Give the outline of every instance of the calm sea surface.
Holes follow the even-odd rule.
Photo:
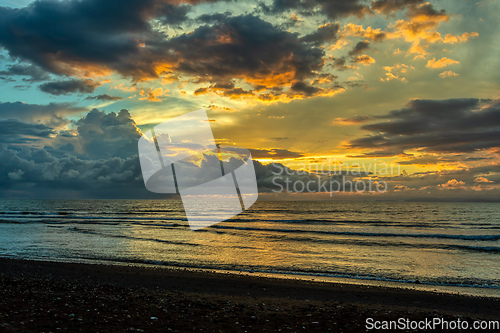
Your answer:
[[[334,278],[365,283],[376,281],[434,288],[452,288],[496,296],[500,296],[500,203],[406,203],[364,202],[258,202],[249,210],[230,220],[200,231],[191,231],[185,218],[181,201],[168,200],[2,200],[0,204],[0,256],[5,257],[42,260],[103,262],[125,264],[147,264],[211,269],[321,279]]]

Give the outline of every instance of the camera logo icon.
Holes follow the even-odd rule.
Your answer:
[[[168,120],[145,132],[138,142],[139,157],[143,178],[147,190],[156,193],[165,193],[180,194],[188,222],[192,231],[202,229],[231,218],[252,206],[258,198],[258,192],[255,171],[250,151],[240,147],[216,145],[211,128],[205,109],[200,109]]]

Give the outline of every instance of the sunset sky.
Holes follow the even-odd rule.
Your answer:
[[[149,197],[143,185],[137,155],[137,141],[141,133],[172,117],[202,108],[207,109],[217,143],[250,148],[255,161],[259,185],[267,184],[272,161],[296,170],[335,165],[400,165],[398,172],[371,176],[388,182],[390,191],[381,198],[425,198],[495,200],[500,199],[500,1],[462,1],[381,0],[373,1],[307,0],[221,1],[144,0],[18,1],[0,0],[0,196],[5,198],[42,197]]]

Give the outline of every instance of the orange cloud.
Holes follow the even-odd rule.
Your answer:
[[[441,73],[438,75],[442,78],[455,77],[460,75],[452,71],[446,71]]]
[[[212,104],[213,105],[209,105],[207,108],[213,111],[220,112],[234,112],[235,110],[231,108],[227,107],[220,106]]]
[[[360,37],[374,41],[381,41],[386,37],[387,33],[379,28],[378,29],[374,29],[370,26],[364,29],[362,25],[357,25],[352,23],[348,23],[344,28],[341,34],[342,37],[349,36],[353,36]]]
[[[130,92],[134,92],[138,89],[136,89],[136,84],[133,84],[129,87],[127,87],[123,84],[119,84],[117,87],[116,85],[112,88],[116,89]]]
[[[476,183],[492,183],[494,182],[484,177],[480,176],[481,177],[477,177],[474,181]]]
[[[143,87],[140,91],[140,96],[144,96],[139,98],[139,100],[146,100],[156,102],[161,102],[163,97],[170,91],[167,89],[158,88],[154,89],[149,87],[146,91]]]
[[[328,50],[331,51],[339,50],[343,48],[348,44],[349,44],[349,41],[345,39],[338,39],[336,43],[329,46],[328,45]]]
[[[477,37],[480,35],[476,32],[474,32],[468,33],[466,32],[461,35],[457,35],[459,36],[448,34],[444,36],[443,42],[446,43],[450,44],[463,43],[467,41],[471,38]]]
[[[427,47],[433,43],[446,43],[450,44],[466,42],[469,39],[480,35],[476,32],[466,32],[458,36],[447,34],[444,38],[440,33],[436,31],[442,22],[448,22],[450,17],[444,10],[438,11],[433,8],[431,4],[427,3],[418,5],[410,6],[408,13],[409,20],[399,20],[391,27],[393,31],[386,33],[386,38],[393,39],[403,38],[406,41],[412,43],[407,53],[416,55],[416,58],[423,58],[428,54]]]
[[[290,17],[291,20],[295,22],[301,22],[302,20],[301,18],[296,15],[297,14],[292,13]]]
[[[327,84],[332,82],[337,78],[335,75],[329,74],[320,74],[318,77],[311,81],[311,84],[314,85],[323,84]]]
[[[452,179],[450,180],[444,184],[437,185],[442,189],[458,188],[462,188],[465,186],[465,182],[456,180],[457,179]]]
[[[288,71],[282,72],[278,71],[266,74],[254,74],[253,77],[249,77],[245,78],[246,81],[252,84],[261,86],[272,87],[280,86],[288,84],[293,81],[296,75],[295,71],[289,70]]]
[[[431,68],[441,68],[446,67],[450,65],[457,64],[461,63],[460,62],[455,60],[444,57],[436,61],[436,59],[434,58],[428,61],[426,67]]]
[[[385,66],[384,69],[386,72],[386,77],[384,78],[380,78],[381,82],[395,80],[399,80],[403,82],[407,82],[407,80],[402,74],[406,73],[409,69],[415,69],[413,68],[415,67],[404,64],[397,64],[393,66]]]
[[[343,88],[339,87],[330,89],[322,88],[316,88],[315,92],[311,93],[302,92],[298,91],[291,91],[289,90],[285,92],[268,92],[257,95],[256,98],[258,100],[265,103],[282,102],[287,103],[291,101],[299,99],[303,99],[311,97],[320,97],[333,96],[346,90]]]
[[[372,64],[376,62],[375,59],[365,54],[359,56],[354,59],[354,62],[359,64],[368,65]]]

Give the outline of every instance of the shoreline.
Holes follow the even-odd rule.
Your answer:
[[[7,331],[55,331],[54,325],[63,329],[82,330],[95,329],[123,331],[127,329],[154,331],[190,331],[194,329],[205,331],[250,331],[275,330],[292,331],[300,329],[325,331],[329,329],[356,332],[365,329],[365,320],[369,317],[390,319],[407,318],[414,320],[434,317],[470,319],[500,320],[500,299],[441,293],[426,291],[354,284],[271,278],[246,274],[228,274],[205,271],[151,267],[52,262],[11,259],[0,259],[0,278],[3,287],[0,292],[0,326]]]
[[[376,278],[362,276],[358,277],[338,274],[332,274],[301,272],[261,271],[254,269],[245,269],[237,270],[223,269],[207,267],[186,266],[180,265],[170,265],[153,261],[149,262],[129,261],[121,261],[98,259],[83,259],[85,258],[66,260],[57,258],[57,259],[48,260],[32,258],[0,257],[0,259],[16,260],[34,262],[42,262],[68,264],[78,264],[104,266],[127,267],[134,267],[146,269],[154,269],[170,271],[181,271],[197,273],[203,273],[255,277],[267,278],[273,280],[292,280],[308,282],[315,282],[329,284],[335,284],[379,287],[392,289],[411,290],[434,293],[500,299],[500,287],[477,285],[443,284],[416,281],[408,281]]]

